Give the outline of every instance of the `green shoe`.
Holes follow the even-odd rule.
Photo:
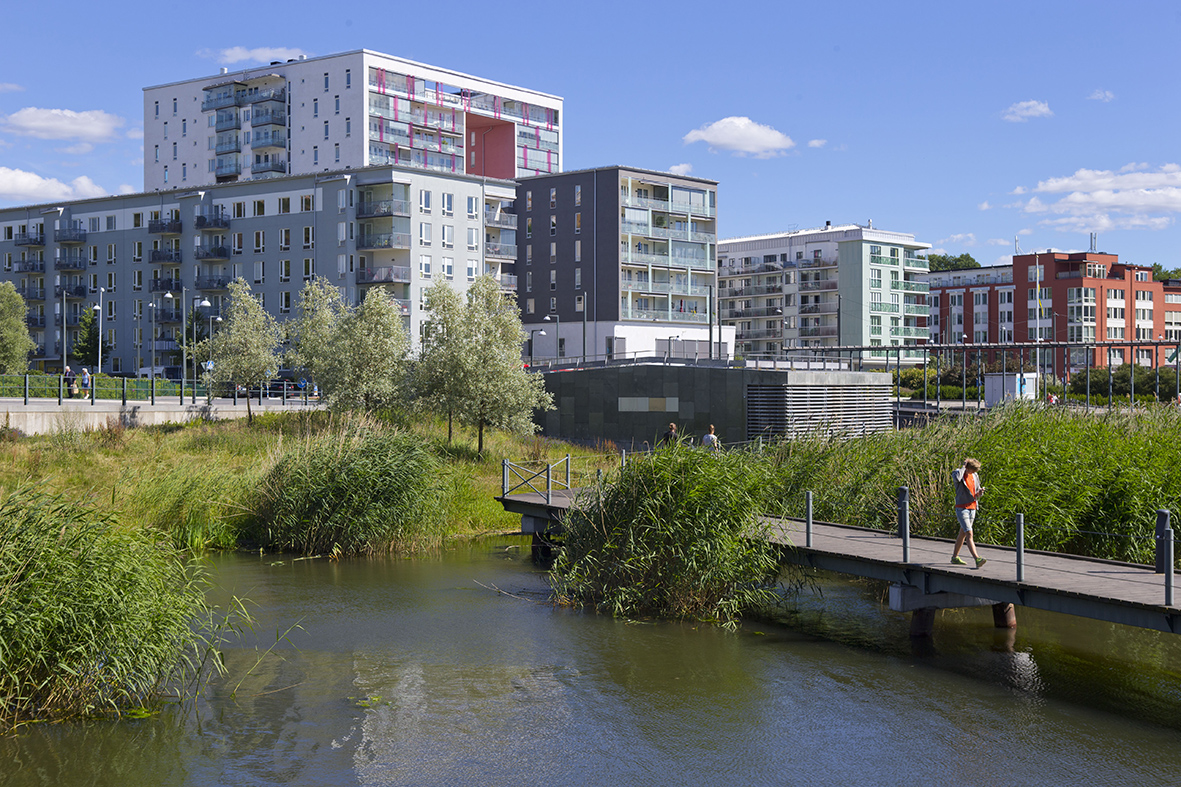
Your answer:
[[[977,569],[981,568],[988,560],[984,558],[976,558],[975,564]]]
[[[955,565],[967,565],[965,561],[961,557],[956,556],[951,559],[951,563]]]

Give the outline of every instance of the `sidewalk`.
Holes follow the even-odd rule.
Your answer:
[[[127,427],[184,422],[195,419],[216,420],[247,417],[246,400],[240,397],[236,406],[231,398],[216,398],[209,404],[200,396],[194,405],[189,396],[182,406],[178,395],[166,397],[157,396],[154,406],[150,400],[129,400],[125,406],[120,399],[63,399],[60,406],[55,398],[31,398],[26,406],[22,397],[0,397],[0,424],[20,430],[23,434],[45,434],[68,429],[95,429],[106,424],[108,418],[117,417]],[[288,398],[286,405],[279,398],[269,399],[264,397],[262,406],[257,400],[251,400],[250,411],[254,413],[315,409],[320,407],[320,402],[311,400],[306,406],[301,399]]]

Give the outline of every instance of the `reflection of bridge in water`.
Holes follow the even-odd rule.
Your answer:
[[[912,611],[911,634],[918,637],[931,634],[937,609],[991,605],[996,626],[1014,628],[1016,605],[1172,633],[1181,633],[1181,608],[1173,602],[1171,553],[1163,564],[1167,573],[1159,573],[1151,566],[977,543],[979,553],[988,561],[981,569],[951,565],[952,539],[900,537],[896,533],[814,521],[810,528],[803,519],[770,519],[767,538],[781,546],[784,562],[892,583],[889,606],[896,611]],[[568,458],[541,471],[524,471],[520,465],[505,462],[503,493],[498,499],[507,511],[522,515],[522,534],[533,535],[535,551],[547,547],[550,535],[560,535],[564,516],[582,490],[569,487]]]

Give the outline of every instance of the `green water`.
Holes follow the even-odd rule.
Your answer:
[[[173,708],[149,719],[32,727],[0,742],[0,785],[760,785],[1171,785],[1181,783],[1181,638],[1019,609],[1016,635],[993,630],[989,611],[944,612],[930,647],[912,648],[906,617],[882,610],[880,587],[825,577],[778,621],[751,622],[736,634],[695,625],[628,623],[554,608],[548,603],[544,573],[531,563],[525,541],[495,538],[422,559],[292,560],[239,554],[212,558],[219,596],[248,595],[257,621],[254,632],[226,653],[229,673],[189,710]]]

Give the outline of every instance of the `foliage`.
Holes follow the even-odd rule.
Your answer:
[[[307,437],[284,449],[260,484],[247,535],[263,546],[309,554],[405,551],[439,543],[443,532],[437,495],[438,461],[428,447],[411,434],[385,428],[367,420],[353,420],[323,434]]]
[[[980,268],[981,264],[966,252],[956,256],[945,254],[928,254],[927,258],[930,271],[935,272],[952,270]]]
[[[1154,281],[1176,280],[1181,279],[1181,268],[1173,269],[1167,269],[1159,263],[1153,263],[1153,277]]]
[[[598,489],[589,490],[567,516],[564,548],[550,576],[554,593],[561,602],[588,606],[622,617],[656,616],[687,619],[711,619],[731,626],[743,611],[772,603],[777,596],[770,582],[777,574],[778,563],[770,544],[754,537],[759,529],[759,514],[773,513],[770,465],[755,455],[738,452],[713,453],[677,446],[632,459]]]
[[[311,361],[319,373],[321,393],[327,406],[334,411],[357,409],[368,412],[399,406],[405,401],[409,340],[403,325],[400,310],[387,292],[379,288],[372,288],[357,309],[344,309],[329,342],[322,348],[327,354],[320,359]]]
[[[471,371],[456,414],[463,423],[476,427],[478,432],[478,451],[483,452],[485,427],[491,426],[522,434],[531,434],[538,429],[532,420],[533,411],[552,409],[552,396],[545,391],[542,376],[525,372],[519,356],[523,336],[520,318],[514,301],[502,294],[497,283],[490,277],[484,276],[476,280],[467,291],[467,303],[463,312],[461,343],[455,350],[467,353],[463,366]]]
[[[301,369],[316,380],[321,366],[333,353],[333,340],[340,322],[346,311],[339,290],[324,279],[317,278],[306,283],[299,294],[296,318],[286,324],[289,344],[288,361],[292,368]]]
[[[140,479],[136,486],[137,492],[128,507],[129,513],[142,525],[167,537],[176,548],[197,551],[208,549],[231,549],[236,546],[239,530],[246,512],[243,502],[248,499],[259,479],[259,471],[254,468],[232,471],[208,462],[207,456],[193,460],[183,461],[165,472],[155,473]]]
[[[1123,364],[1113,371],[1106,367],[1098,367],[1073,373],[1069,385],[1069,391],[1074,394],[1086,394],[1089,385],[1092,396],[1099,394],[1106,398],[1108,392],[1109,376],[1113,395],[1119,397],[1128,397],[1131,391],[1132,374],[1134,368],[1137,400],[1147,394],[1151,400],[1155,398],[1158,374],[1156,369],[1148,366]],[[1174,401],[1177,395],[1177,368],[1161,366],[1159,374],[1159,385],[1161,401]]]
[[[102,358],[107,359],[111,357],[111,346],[106,340],[100,338],[100,320],[96,318],[94,310],[89,308],[84,308],[80,316],[78,330],[78,340],[73,344],[71,354],[83,365],[98,371],[99,349],[101,339]]]
[[[0,499],[0,731],[25,721],[62,719],[76,716],[115,713],[157,703],[158,692],[192,665],[201,636],[193,623],[205,609],[203,577],[146,532],[123,528],[107,515],[24,486]]]
[[[11,282],[0,282],[0,374],[23,374],[28,367],[28,356],[35,346],[29,335],[26,319],[26,303]]]
[[[1162,507],[1181,512],[1181,480],[1172,469],[1181,461],[1181,413],[1170,407],[1156,407],[1132,414],[1125,410],[1111,413],[1015,404],[996,409],[981,417],[937,420],[925,427],[879,434],[841,442],[818,438],[789,441],[777,446],[779,498],[789,512],[802,513],[805,490],[813,490],[816,519],[891,530],[896,523],[896,489],[906,485],[910,490],[911,531],[916,535],[953,537],[957,530],[950,473],[969,455],[982,461],[982,481],[987,490],[977,520],[977,541],[1012,545],[1016,513],[1025,515],[1028,547],[1151,563],[1156,510]]]
[[[479,371],[471,366],[474,357],[469,351],[469,333],[465,324],[466,310],[460,297],[446,281],[427,289],[425,306],[430,319],[427,325],[420,357],[414,368],[414,382],[416,402],[429,412],[444,414],[448,417],[448,442],[452,439],[452,420],[456,410],[461,409],[472,378]]]
[[[239,278],[229,284],[228,309],[223,325],[213,338],[214,369],[206,374],[212,382],[225,384],[266,382],[273,378],[278,369],[278,356],[279,332],[273,317],[263,309],[244,279]],[[254,418],[247,398],[248,419]]]

